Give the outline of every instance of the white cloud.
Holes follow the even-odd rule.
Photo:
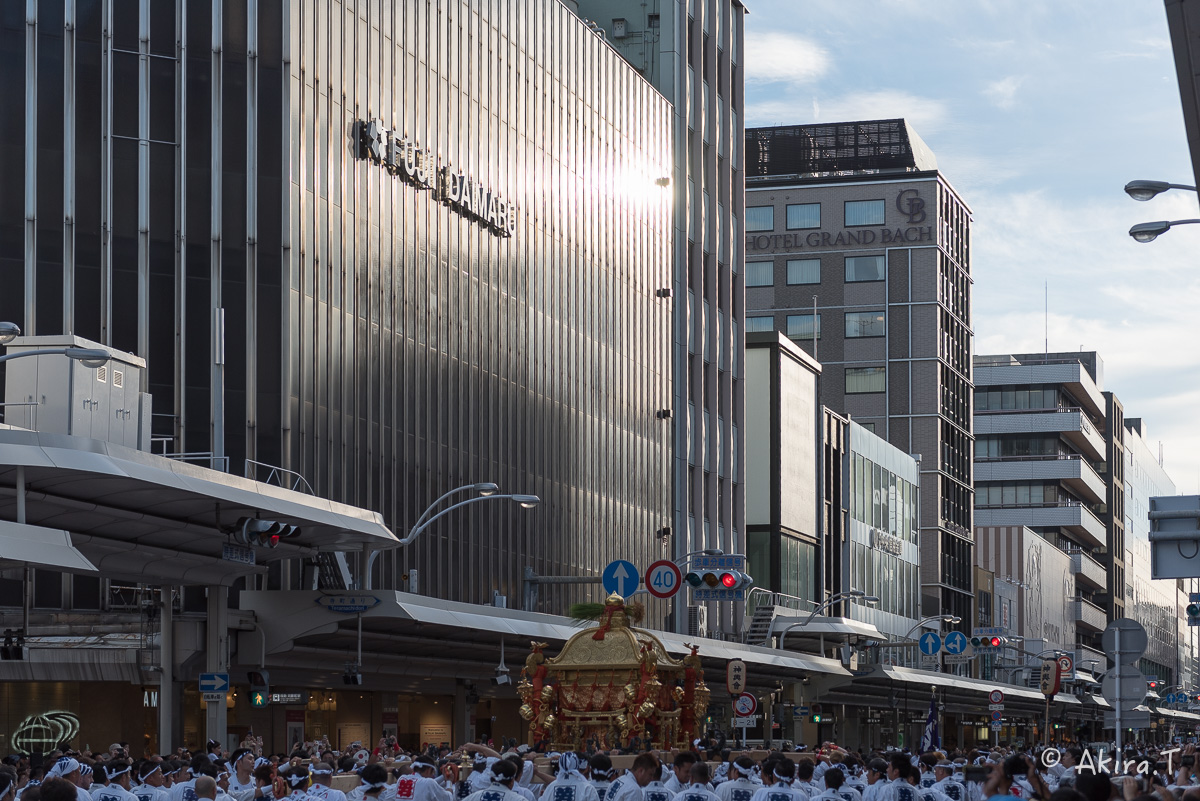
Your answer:
[[[1011,109],[1015,105],[1016,93],[1024,79],[1017,76],[1009,76],[1002,79],[988,83],[983,92],[984,96],[988,98],[994,105],[1005,110]]]
[[[807,38],[786,32],[772,31],[746,34],[746,82],[751,83],[779,82],[796,85],[808,84],[823,76],[829,70],[830,62],[828,51]]]
[[[825,100],[821,105],[822,121],[847,121],[904,118],[913,126],[921,137],[940,128],[948,117],[946,105],[940,100],[915,95],[899,90],[887,91],[857,92],[837,98]]]

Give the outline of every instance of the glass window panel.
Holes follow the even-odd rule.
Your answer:
[[[810,314],[792,315],[787,315],[787,334],[790,338],[798,340],[810,340],[814,339],[814,315]],[[820,313],[815,316],[816,324],[816,338],[821,339],[821,330]]]
[[[747,262],[745,275],[746,281],[746,286],[750,287],[759,286],[773,286],[773,273],[774,263],[771,261],[755,261],[753,262]]]
[[[745,328],[746,332],[757,332],[770,331],[774,330],[774,320],[773,316],[757,316],[753,317],[748,317],[745,321]]]
[[[1014,505],[1016,502],[1016,485],[1003,485],[1002,490],[1002,505]]]
[[[791,230],[800,229],[821,228],[820,203],[810,203],[808,204],[787,204],[786,209],[786,227]]]
[[[1004,389],[1001,394],[1002,399],[1001,404],[1001,410],[1011,410],[1016,408],[1015,391],[1011,389]]]
[[[821,280],[820,268],[821,264],[820,259],[796,259],[787,261],[787,283],[791,285],[812,284],[819,284]]]
[[[866,200],[862,201],[845,201],[845,226],[884,225],[884,200]]]
[[[885,261],[883,254],[873,256],[851,256],[845,258],[845,281],[852,282],[881,281],[885,279],[886,273]]]
[[[774,206],[755,206],[745,208],[745,227],[747,232],[764,231],[770,231],[774,229],[773,213],[774,211]]]
[[[845,337],[850,338],[882,337],[886,334],[885,317],[885,312],[879,311],[877,312],[848,312],[845,316]]]
[[[1015,391],[1015,401],[1017,409],[1026,409],[1030,408],[1029,390],[1020,389]]]
[[[845,372],[845,393],[850,394],[881,393],[886,390],[886,367],[867,367],[865,368],[847,368]]]
[[[1040,484],[1036,484],[1030,487],[1030,504],[1042,504],[1044,501],[1044,487]]]
[[[1016,503],[1020,505],[1028,505],[1030,502],[1030,486],[1022,484],[1016,487]]]

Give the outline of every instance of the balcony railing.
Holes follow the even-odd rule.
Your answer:
[[[1069,551],[1071,562],[1071,574],[1079,576],[1086,580],[1096,587],[1102,589],[1107,586],[1107,575],[1103,566],[1089,555],[1080,550]]]
[[[1097,605],[1081,597],[1077,596],[1071,600],[1071,605],[1073,617],[1076,623],[1100,632],[1106,627],[1107,619],[1105,611]]]

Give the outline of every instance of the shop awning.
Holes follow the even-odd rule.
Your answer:
[[[985,695],[995,689],[999,689],[1004,693],[1006,700],[1014,698],[1044,702],[1044,696],[1038,692],[1025,687],[995,682],[987,682],[949,674],[891,666],[880,666],[877,671],[885,677],[896,681],[952,688],[967,691],[977,692]],[[1056,703],[1072,704],[1077,705],[1081,703],[1079,699],[1069,694],[1059,693],[1052,700]]]
[[[44,568],[54,568],[69,572],[94,572],[98,569],[72,544],[70,534],[66,531],[0,520],[0,563],[19,563]]]

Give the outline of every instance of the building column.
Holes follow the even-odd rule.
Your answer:
[[[207,672],[228,673],[228,607],[229,587],[222,585],[208,586],[207,623]],[[224,698],[217,702],[207,703],[206,737],[225,744],[227,737],[227,710]]]
[[[471,725],[469,706],[467,702],[467,688],[462,680],[457,680],[455,688],[454,703],[452,723],[452,734],[455,742],[470,742],[474,737],[474,732]]]
[[[173,748],[175,717],[173,602],[173,586],[162,586],[160,590],[160,663],[161,669],[158,702],[158,743],[157,752],[161,755],[172,754]]]

